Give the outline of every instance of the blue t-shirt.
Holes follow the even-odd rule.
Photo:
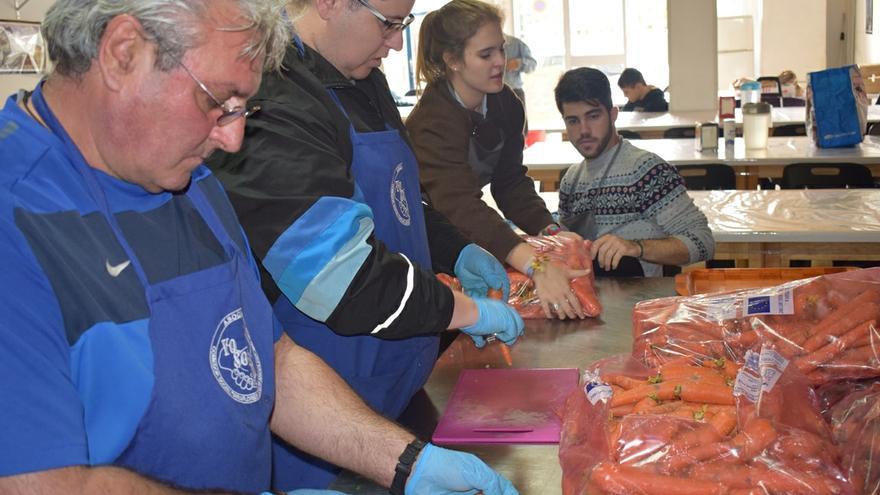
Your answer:
[[[11,96],[0,114],[0,269],[3,281],[0,298],[0,392],[5,401],[0,410],[0,477],[76,465],[119,465],[181,487],[257,491],[268,488],[270,463],[268,422],[274,400],[273,346],[281,329],[260,292],[259,319],[270,323],[249,328],[241,315],[228,314],[209,328],[183,328],[155,333],[146,289],[59,139],[24,113]],[[218,240],[187,194],[153,193],[95,170],[95,175],[123,235],[142,267],[149,286],[172,289],[181,277],[219,272],[234,259],[246,259],[246,277],[259,277],[246,240],[221,185],[204,166],[194,172],[191,187],[201,190],[231,240],[232,250]],[[168,390],[168,384],[180,384],[181,398],[165,397],[161,408],[157,408],[156,390]],[[236,338],[224,333],[235,325],[245,328]],[[205,305],[214,300],[206,286]],[[236,383],[252,395],[235,392]]]

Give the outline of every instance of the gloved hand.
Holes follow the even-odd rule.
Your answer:
[[[288,495],[347,495],[347,494],[333,490],[306,489],[298,489],[291,491],[287,492]],[[270,492],[264,492],[260,495],[275,495]]]
[[[500,262],[486,250],[472,243],[465,246],[461,251],[454,267],[454,273],[461,283],[463,291],[470,297],[487,297],[488,289],[501,289],[503,293],[503,302],[508,300],[510,285],[506,271]]]
[[[478,348],[482,348],[486,343],[486,337],[494,335],[506,344],[512,344],[523,333],[524,323],[519,314],[510,306],[504,302],[492,299],[480,298],[473,298],[479,312],[478,320],[472,325],[460,329],[471,337]]]
[[[440,448],[428,443],[424,448],[405,486],[405,495],[437,495],[453,493],[461,493],[474,494],[481,491],[484,495],[518,495],[518,491],[513,486],[509,480],[493,470],[474,455],[466,453]]]

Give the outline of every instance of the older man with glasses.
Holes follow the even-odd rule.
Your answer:
[[[245,103],[259,88],[263,70],[277,71],[290,37],[277,0],[59,0],[48,10],[43,28],[54,71],[33,90],[10,96],[0,114],[0,268],[4,282],[0,304],[0,390],[7,402],[0,410],[0,494],[50,493],[95,494],[257,493],[271,488],[271,435],[407,494],[478,490],[488,493],[514,493],[507,483],[474,457],[437,448],[420,451],[413,435],[372,411],[325,363],[284,335],[262,290],[256,263],[222,187],[202,162],[216,149],[234,153],[241,145],[246,117],[256,110]]]
[[[245,143],[239,153],[222,153],[210,162],[214,172],[224,183],[264,271],[263,285],[286,332],[297,342],[322,357],[379,413],[396,419],[428,378],[437,356],[439,335],[449,329],[462,329],[481,347],[495,338],[511,344],[522,332],[523,322],[506,303],[488,298],[489,289],[510,290],[504,268],[488,253],[466,239],[422,197],[415,158],[380,65],[385,55],[403,47],[403,31],[413,20],[413,0],[300,0],[289,3],[288,12],[296,36],[278,74],[267,75],[253,102],[263,109],[247,122]],[[279,489],[327,487],[339,470],[280,441],[274,448],[273,483]],[[459,276],[465,292],[455,292],[438,282],[432,270]],[[491,479],[504,479],[483,466],[476,470]],[[460,469],[457,457],[448,464],[452,473]],[[441,450],[427,443],[424,454]]]

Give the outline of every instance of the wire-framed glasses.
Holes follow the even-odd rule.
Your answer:
[[[366,0],[357,0],[363,6],[383,24],[385,28],[385,36],[389,35],[393,33],[405,30],[414,20],[414,15],[411,13],[401,21],[391,21],[374,7]]]
[[[249,108],[245,106],[237,106],[230,108],[227,103],[220,102],[199,78],[193,74],[191,70],[179,60],[175,58],[175,60],[199,87],[213,102],[218,107],[224,111],[217,119],[217,125],[221,127],[231,124],[240,118],[247,118],[260,110],[260,106],[253,106]]]

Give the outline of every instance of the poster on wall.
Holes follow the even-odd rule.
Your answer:
[[[866,0],[866,34],[872,34],[873,30],[873,0]]]
[[[40,32],[40,24],[35,22],[0,20],[0,74],[38,73],[44,71],[45,57],[44,42]]]

